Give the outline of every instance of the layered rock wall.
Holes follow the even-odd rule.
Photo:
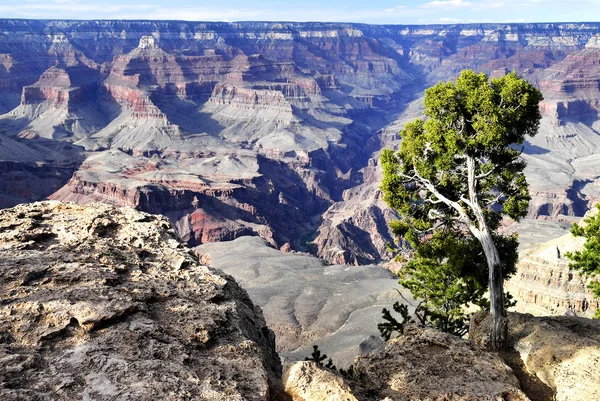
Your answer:
[[[592,279],[569,267],[570,261],[564,254],[582,249],[584,239],[573,237],[572,233],[561,237],[533,247],[521,253],[517,267],[517,273],[507,282],[505,287],[517,300],[516,310],[522,312],[529,312],[538,315],[562,315],[566,313],[589,317],[593,317],[596,311],[600,306],[600,299],[595,297],[588,286]]]
[[[539,135],[525,144],[532,199],[529,217],[559,220],[579,215],[600,195],[595,157],[600,145],[595,129],[599,107],[596,24],[493,24],[413,26],[318,23],[209,23],[148,21],[48,21],[0,20],[0,112],[0,130],[19,143],[26,140],[18,135],[25,130],[33,142],[56,141],[51,148],[62,154],[59,143],[76,142],[90,159],[103,159],[103,152],[120,151],[121,155],[87,170],[91,163],[84,163],[74,178],[63,177],[55,198],[86,201],[102,199],[169,215],[186,239],[232,238],[249,233],[263,235],[279,247],[287,243],[295,250],[312,250],[331,262],[368,263],[389,257],[384,245],[392,239],[385,224],[395,216],[377,195],[377,180],[368,161],[377,158],[381,145],[398,146],[398,133],[405,122],[421,114],[419,108],[405,106],[430,84],[454,77],[462,68],[472,68],[498,77],[514,69],[541,88],[547,98],[542,106],[544,121]],[[142,172],[131,168],[128,155],[162,167]],[[32,197],[11,195],[9,205]],[[201,201],[198,208],[188,206],[196,196]],[[48,190],[34,199],[51,195]]]

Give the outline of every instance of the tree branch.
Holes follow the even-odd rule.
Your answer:
[[[462,195],[461,194],[460,200],[462,201],[471,208],[473,208],[474,207],[472,203],[469,199],[467,199]]]
[[[494,166],[494,168],[486,173],[482,174],[476,176],[475,179],[478,180],[485,178],[489,176],[494,172],[495,168]]]
[[[503,193],[501,193],[493,199],[486,202],[486,206],[489,206],[499,202],[499,201],[502,197],[507,196]]]
[[[461,205],[457,202],[451,200],[439,192],[435,186],[431,182],[420,175],[414,166],[413,168],[415,175],[419,180],[422,185],[428,190],[439,200],[456,211],[459,215],[462,222],[468,226],[470,230],[476,228],[473,227],[473,223]]]
[[[475,175],[475,159],[471,156],[467,156],[468,185],[469,199],[471,209],[477,219],[478,227],[476,230],[475,227],[469,227],[472,233],[477,237],[477,233],[478,234],[487,229],[487,223],[484,216],[483,212],[479,203],[477,191],[477,179]]]
[[[433,200],[430,198],[428,198],[423,201],[429,203],[430,203],[434,205],[442,203],[444,203],[444,201],[442,200]]]

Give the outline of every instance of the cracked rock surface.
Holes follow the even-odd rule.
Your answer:
[[[85,206],[55,202],[42,202],[0,211],[0,399],[5,400],[216,400],[277,400],[281,368],[274,346],[274,335],[266,326],[260,310],[253,305],[246,293],[227,274],[199,265],[189,249],[180,244],[167,218],[104,205]]]

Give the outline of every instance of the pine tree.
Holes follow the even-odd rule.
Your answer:
[[[336,367],[330,357],[329,360],[326,354],[322,354],[320,350],[319,349],[318,345],[313,345],[313,352],[312,352],[310,357],[306,357],[305,360],[307,361],[311,361],[315,362],[318,366],[327,368],[332,370],[336,370]],[[327,363],[326,364],[322,363],[327,359]]]
[[[442,228],[426,239],[411,244],[415,250],[411,259],[398,273],[400,285],[409,290],[415,299],[421,300],[414,313],[422,324],[456,335],[462,336],[468,332],[470,316],[465,312],[465,305],[489,306],[484,296],[488,286],[487,264],[485,256],[479,242],[469,234]],[[505,279],[514,273],[518,256],[517,250],[518,244],[516,235],[504,236],[494,233],[494,242],[502,259],[502,270]]]

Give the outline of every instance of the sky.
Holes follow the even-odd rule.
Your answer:
[[[178,0],[0,0],[0,18],[63,19],[134,19],[206,21],[312,21],[355,22],[377,24],[437,24],[503,22],[579,22],[600,21],[600,0],[317,0],[212,0],[208,1]]]

